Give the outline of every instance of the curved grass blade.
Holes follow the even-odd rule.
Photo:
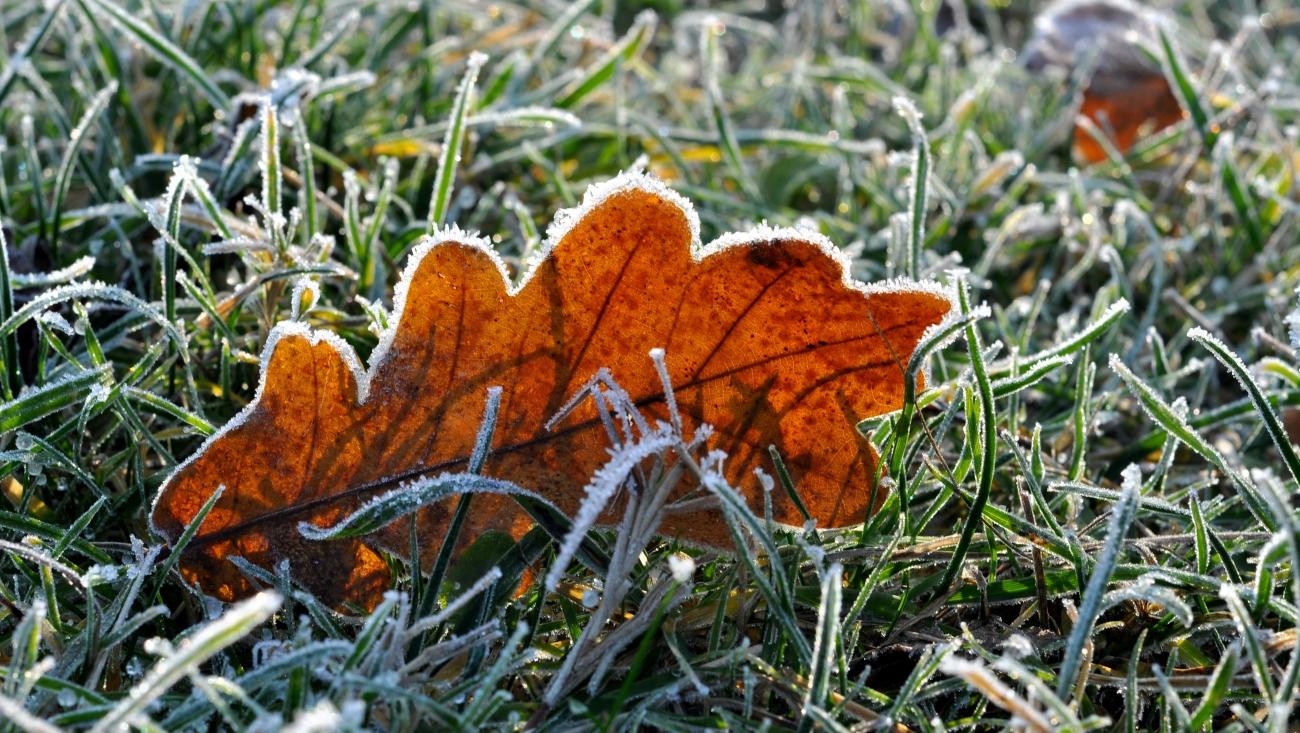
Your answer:
[[[1152,419],[1169,433],[1177,438],[1208,461],[1232,482],[1240,492],[1247,506],[1258,521],[1271,531],[1277,531],[1277,524],[1267,504],[1253,484],[1229,466],[1223,456],[1203,439],[1184,419],[1180,418],[1166,402],[1148,385],[1140,379],[1124,364],[1117,354],[1112,354],[1109,363],[1110,368],[1117,373],[1137,398]]]
[[[1230,584],[1223,584],[1219,590],[1219,595],[1228,607],[1248,656],[1258,691],[1268,700],[1274,699],[1275,688],[1268,658],[1260,643],[1259,632],[1245,604],[1234,586]]]
[[[1077,619],[1067,642],[1056,686],[1056,695],[1063,699],[1068,699],[1073,689],[1083,648],[1091,637],[1105,594],[1105,589],[1115,568],[1124,538],[1136,514],[1141,483],[1140,469],[1136,465],[1125,468],[1123,486],[1120,499],[1113,507],[1105,542],[1082,596]]]
[[[1188,113],[1207,150],[1216,156],[1224,156],[1220,163],[1220,174],[1225,188],[1240,220],[1246,229],[1252,252],[1257,252],[1264,247],[1264,237],[1257,219],[1250,206],[1235,167],[1228,158],[1229,150],[1220,153],[1220,143],[1232,138],[1223,138],[1218,125],[1212,124],[1195,88],[1184,70],[1178,53],[1167,34],[1161,28],[1159,36],[1166,74],[1175,82],[1171,85],[1177,91],[1177,95]]]
[[[975,531],[983,523],[983,511],[990,495],[995,469],[997,440],[996,429],[996,414],[992,388],[983,358],[982,343],[977,330],[971,321],[965,328],[968,351],[979,397],[981,444],[978,459],[977,490],[968,510],[968,515],[963,526],[958,546],[948,564],[938,588],[941,592],[948,589],[960,571]],[[968,289],[964,282],[958,286],[959,305],[963,314],[971,312]]]
[[[420,617],[431,614],[434,601],[440,593],[443,578],[459,538],[460,532],[471,505],[473,493],[463,493],[459,499],[441,546],[428,576],[428,582],[422,598],[416,593]],[[487,459],[495,430],[502,391],[502,387],[490,387],[488,391],[482,420],[468,467],[468,473],[476,475],[480,473]],[[425,637],[422,635],[416,642],[416,653],[423,647]],[[418,542],[414,523],[412,523],[413,542]],[[413,546],[411,558],[420,557]],[[413,575],[419,576],[419,570],[414,570]]]
[[[566,95],[556,102],[554,106],[563,109],[571,108],[610,79],[618,68],[638,55],[653,36],[658,23],[653,12],[643,11],[636,19],[625,35],[607,51],[605,55],[593,66],[589,68]]]
[[[198,63],[181,49],[148,25],[135,14],[129,12],[111,0],[77,0],[84,12],[90,15],[93,11],[101,17],[106,16],[140,43],[142,47],[161,62],[177,69],[192,81],[198,89],[217,110],[226,110],[230,103],[229,98],[206,73]]]
[[[911,428],[917,405],[917,377],[923,365],[931,354],[955,337],[958,332],[971,325],[977,320],[988,316],[989,311],[986,307],[980,306],[960,315],[941,325],[925,336],[916,346],[904,372],[904,391],[903,406],[894,423],[896,427],[889,458],[888,475],[894,478],[899,498],[900,510],[909,526],[911,521],[908,506],[908,486],[905,467],[907,447],[911,440]]]
[[[1072,355],[1050,357],[1034,363],[1020,366],[1021,370],[1018,374],[994,381],[992,386],[995,399],[999,399],[1011,396],[1036,385],[1057,369],[1074,363]]]
[[[1122,298],[1110,306],[1096,319],[1080,332],[1048,349],[1026,357],[1022,360],[1022,364],[1035,363],[1049,358],[1068,355],[1078,351],[1093,342],[1117,323],[1131,308],[1128,301]],[[999,374],[1010,369],[1000,367],[992,372]]]
[[[416,479],[369,501],[337,523],[327,528],[319,527],[308,522],[299,522],[298,528],[301,535],[310,540],[322,541],[358,537],[374,532],[430,504],[452,496],[470,493],[488,493],[525,496],[552,507],[547,500],[510,482],[471,474],[443,474],[438,476]]]
[[[53,230],[51,234],[51,250],[57,254],[61,229],[60,223],[66,195],[71,181],[72,172],[82,143],[95,120],[104,112],[118,88],[117,81],[110,81],[108,85],[93,97],[81,119],[73,130],[56,175],[53,194]],[[57,262],[58,258],[54,255],[53,259]]]
[[[15,393],[22,388],[22,377],[19,363],[17,338],[15,333],[10,333],[0,338],[0,359],[3,359],[3,367],[0,371],[0,393],[6,401],[12,399]],[[10,265],[8,238],[0,226],[0,322],[7,320],[12,316],[14,308],[13,292],[14,280]]]
[[[166,656],[116,705],[91,728],[91,733],[106,733],[125,726],[130,720],[184,677],[197,672],[199,665],[226,647],[242,639],[273,615],[282,605],[282,598],[276,592],[263,592],[235,605],[219,618],[182,642],[174,652]]]
[[[479,72],[489,58],[484,54],[475,51],[469,58],[466,71],[458,89],[453,103],[451,117],[444,139],[429,209],[428,222],[430,230],[441,227],[445,221],[457,167],[461,158],[469,109],[473,102],[474,90]]]
[[[175,325],[147,303],[121,287],[94,282],[88,283],[76,283],[52,289],[34,298],[8,318],[0,323],[0,339],[13,333],[24,323],[56,304],[72,300],[102,300],[116,303],[142,315],[162,327],[179,348],[183,356],[187,353],[182,335]]]
[[[1198,327],[1188,331],[1188,337],[1208,349],[1232,374],[1246,392],[1260,417],[1264,429],[1280,453],[1293,480],[1300,482],[1300,458],[1268,401],[1242,360],[1221,341],[1207,331]]]
[[[38,49],[48,34],[56,18],[66,4],[66,0],[58,0],[47,5],[45,12],[38,24],[26,37],[22,42],[22,46],[9,56],[7,65],[0,79],[0,103],[5,100],[18,77],[22,65],[28,63],[30,58]]]
[[[762,201],[761,194],[746,164],[736,136],[734,126],[728,114],[718,78],[720,68],[724,61],[718,41],[719,34],[717,23],[706,22],[700,28],[700,51],[703,75],[703,82],[709,111],[717,136],[720,149],[739,184],[751,201],[757,203]]]
[[[925,238],[925,221],[928,205],[928,189],[931,158],[929,143],[919,110],[906,96],[896,96],[893,101],[895,109],[905,120],[911,132],[913,144],[913,164],[909,192],[907,219],[908,223],[907,274],[913,280],[919,279],[921,266],[920,261]]]
[[[59,379],[53,380],[38,388],[30,390],[13,400],[0,405],[0,434],[14,430],[65,408],[81,402],[94,386],[102,384],[111,371],[107,364]]]
[[[1230,689],[1238,664],[1238,648],[1232,644],[1225,651],[1211,678],[1201,702],[1192,713],[1190,723],[1191,730],[1196,731],[1209,730],[1215,713],[1220,707]]]

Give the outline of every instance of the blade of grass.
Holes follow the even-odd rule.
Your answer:
[[[58,263],[59,238],[61,231],[61,221],[65,200],[71,180],[72,172],[81,146],[90,128],[105,110],[117,90],[117,81],[112,81],[93,97],[81,119],[73,130],[56,175],[53,193],[52,213],[53,229],[51,236],[52,259]]]
[[[260,593],[233,606],[220,617],[181,643],[177,649],[167,655],[117,704],[90,729],[94,733],[106,733],[125,725],[182,678],[196,671],[199,665],[224,648],[243,639],[255,628],[263,623],[281,607],[283,601],[278,594],[269,591]]]
[[[821,585],[821,599],[817,614],[817,622],[812,655],[812,669],[809,678],[809,685],[803,701],[804,711],[799,726],[800,731],[813,730],[814,721],[807,712],[810,707],[826,708],[830,689],[830,681],[835,669],[836,649],[840,639],[840,610],[842,566],[833,563],[825,572]]]
[[[1151,387],[1141,380],[1122,362],[1117,354],[1111,354],[1109,367],[1120,376],[1151,418],[1170,434],[1175,436],[1185,444],[1208,461],[1232,482],[1240,492],[1248,507],[1257,520],[1271,531],[1277,531],[1276,522],[1257,488],[1238,472],[1229,467],[1221,454],[1209,444],[1181,418],[1167,404]]]
[[[23,379],[18,354],[18,346],[16,333],[8,333],[0,341],[0,359],[4,359],[3,370],[0,370],[0,393],[6,401],[12,400],[15,394],[22,389]],[[13,287],[8,240],[4,227],[0,225],[0,322],[4,322],[12,317],[14,310]]]
[[[615,44],[593,65],[585,69],[581,77],[569,87],[570,91],[554,103],[559,109],[571,109],[586,97],[609,81],[617,70],[637,56],[653,37],[658,22],[653,12],[647,10],[638,15],[633,24],[620,40]]]
[[[215,109],[224,111],[230,107],[230,99],[206,73],[198,63],[181,49],[150,26],[136,14],[129,12],[112,0],[78,0],[78,4],[87,15],[95,14],[100,17],[108,17],[119,27],[139,42],[143,48],[161,62],[176,69],[189,78]]]
[[[1063,699],[1071,699],[1078,673],[1083,649],[1091,638],[1106,590],[1119,557],[1124,538],[1136,514],[1141,483],[1140,469],[1134,465],[1125,469],[1120,500],[1113,506],[1104,546],[1094,566],[1086,588],[1082,595],[1077,619],[1068,639],[1057,680],[1056,695]]]
[[[1236,170],[1230,159],[1230,151],[1226,146],[1220,154],[1220,143],[1224,138],[1218,125],[1212,124],[1198,93],[1184,69],[1179,55],[1173,43],[1163,29],[1159,29],[1159,35],[1165,72],[1173,81],[1172,87],[1188,113],[1207,151],[1216,157],[1220,157],[1220,174],[1225,188],[1241,222],[1245,227],[1252,254],[1264,247],[1264,235],[1247,199]]]
[[[977,490],[969,507],[958,545],[944,572],[943,579],[938,587],[940,592],[946,591],[960,572],[974,534],[983,521],[983,512],[991,491],[996,461],[996,415],[992,388],[983,358],[982,343],[975,325],[972,321],[966,325],[965,332],[972,369],[976,383],[979,400],[980,440],[980,453],[978,457]],[[971,312],[967,286],[963,281],[958,288],[959,306],[963,314]]]
[[[475,51],[469,58],[466,71],[455,96],[450,120],[444,139],[429,208],[428,226],[431,231],[444,226],[457,167],[460,163],[465,137],[466,119],[473,104],[475,86],[479,72],[489,58],[484,54]]]
[[[717,38],[726,30],[719,20],[702,23],[700,34],[700,50],[703,73],[702,81],[708,106],[708,111],[714,125],[722,154],[740,187],[753,202],[760,202],[762,197],[746,164],[728,114],[718,79],[719,69],[723,61]]]
[[[1300,458],[1272,408],[1269,404],[1259,386],[1241,359],[1222,342],[1204,329],[1197,327],[1188,331],[1188,337],[1208,349],[1230,372],[1246,392],[1260,417],[1262,425],[1279,452],[1293,480],[1300,482]]]
[[[922,122],[921,114],[911,100],[903,96],[896,96],[893,101],[895,111],[904,118],[912,135],[913,147],[913,164],[909,190],[907,219],[908,223],[907,276],[913,280],[918,280],[921,275],[921,252],[925,243],[925,220],[928,207],[928,196],[931,156],[928,138]]]

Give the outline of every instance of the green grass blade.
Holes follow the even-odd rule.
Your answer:
[[[1260,418],[1262,425],[1282,457],[1284,463],[1294,481],[1300,482],[1300,458],[1282,426],[1276,414],[1248,369],[1238,356],[1218,339],[1208,332],[1200,328],[1194,328],[1187,333],[1189,338],[1199,343],[1210,351],[1220,363],[1225,366],[1247,393]]]
[[[0,394],[6,400],[11,400],[16,392],[23,386],[22,374],[18,358],[18,346],[16,334],[10,333],[0,338],[0,359],[3,359],[3,368],[0,372]],[[10,268],[10,257],[8,239],[4,232],[4,228],[0,225],[0,322],[7,321],[14,313],[13,282],[13,274]]]
[[[468,493],[489,493],[507,495],[523,495],[540,502],[549,503],[541,496],[524,490],[509,482],[470,474],[446,474],[439,476],[412,480],[398,488],[375,497],[330,527],[320,527],[307,522],[298,523],[299,532],[308,540],[325,541],[359,537],[376,531],[434,502]]]
[[[29,390],[16,399],[0,404],[0,434],[22,427],[63,409],[80,403],[94,386],[101,385],[110,372],[110,367],[106,365],[51,381],[40,387]]]
[[[226,110],[231,102],[228,97],[194,59],[160,33],[151,27],[136,14],[131,13],[112,0],[78,0],[84,12],[110,18],[115,24],[138,41],[142,47],[161,62],[174,68],[193,82],[195,86],[217,110]]]
[[[931,155],[928,139],[920,113],[910,99],[899,95],[893,101],[895,109],[905,120],[912,135],[913,149],[913,165],[909,189],[908,205],[907,276],[915,281],[921,277],[921,252],[925,243],[925,220],[928,207],[929,183]]]
[[[1229,646],[1218,663],[1201,702],[1192,713],[1189,727],[1195,731],[1209,730],[1213,718],[1229,692],[1238,664],[1238,652],[1236,646]]]
[[[1204,440],[1184,419],[1179,417],[1170,407],[1152,388],[1137,377],[1120,359],[1117,354],[1112,354],[1109,365],[1112,370],[1118,374],[1153,420],[1169,433],[1177,438],[1212,464],[1238,488],[1255,518],[1271,531],[1277,530],[1276,520],[1272,516],[1269,508],[1255,486],[1229,466],[1221,454]]]
[[[977,489],[968,509],[968,513],[961,532],[959,543],[944,572],[943,579],[938,587],[943,590],[949,588],[960,571],[974,534],[983,521],[983,512],[991,491],[996,461],[997,442],[996,431],[996,413],[991,383],[984,363],[981,340],[973,322],[966,326],[965,333],[979,400],[980,450],[978,457]],[[963,314],[971,312],[968,290],[963,282],[958,289],[959,304]]]
[[[92,125],[102,115],[117,90],[117,82],[113,81],[93,97],[81,119],[73,130],[56,175],[53,194],[52,215],[53,226],[51,247],[54,252],[58,251],[61,223],[65,200],[71,180],[72,172],[81,146]]]
[[[116,705],[91,728],[92,733],[106,733],[124,725],[184,677],[197,671],[199,665],[224,648],[241,640],[263,623],[281,607],[282,599],[274,592],[263,592],[237,604],[192,636],[182,642],[174,652],[167,655]]]
[[[450,120],[442,146],[429,209],[428,228],[434,230],[444,226],[456,172],[461,159],[466,131],[466,120],[473,103],[476,80],[481,69],[488,59],[487,55],[476,52],[469,57],[466,71],[455,96]]]
[[[651,12],[645,11],[640,14],[624,36],[615,44],[594,64],[585,70],[579,79],[570,86],[568,92],[554,103],[559,109],[572,109],[582,100],[609,81],[617,70],[637,56],[653,37],[657,24],[655,15]]]
[[[1275,685],[1267,656],[1261,644],[1258,630],[1245,604],[1234,586],[1230,584],[1223,584],[1219,590],[1219,596],[1225,603],[1235,623],[1238,634],[1246,651],[1254,677],[1258,692],[1267,700],[1273,700],[1275,693]]]
[[[1112,512],[1103,549],[1094,566],[1086,588],[1083,592],[1076,622],[1068,639],[1055,690],[1057,696],[1063,699],[1070,699],[1078,673],[1080,657],[1084,646],[1092,637],[1092,632],[1099,614],[1106,587],[1109,583],[1120,555],[1125,536],[1136,514],[1141,481],[1140,470],[1135,465],[1125,469],[1124,483],[1120,499],[1112,508]]]
[[[813,646],[812,667],[808,689],[803,701],[805,711],[800,726],[800,730],[812,730],[812,722],[806,710],[813,706],[823,708],[827,707],[831,679],[835,669],[836,649],[840,634],[840,608],[842,567],[836,563],[826,570],[821,583],[821,600],[817,614],[817,624]]]

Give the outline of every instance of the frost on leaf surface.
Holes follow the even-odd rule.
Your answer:
[[[173,543],[220,483],[227,487],[185,550],[180,566],[187,579],[223,600],[256,590],[228,559],[236,555],[266,568],[287,560],[295,578],[327,602],[373,605],[390,583],[380,549],[405,554],[415,520],[426,567],[442,541],[455,501],[442,501],[364,537],[313,543],[299,533],[299,522],[330,527],[374,497],[420,477],[465,471],[476,444],[486,389],[502,386],[496,429],[483,474],[542,496],[571,518],[579,511],[593,476],[609,460],[609,438],[591,399],[562,409],[602,368],[615,379],[649,425],[670,419],[662,380],[647,352],[660,347],[686,435],[711,424],[707,448],[726,453],[725,476],[757,508],[763,496],[753,471],[769,463],[768,445],[779,450],[810,513],[821,528],[859,524],[869,513],[878,455],[854,429],[857,421],[902,407],[903,369],[922,335],[954,311],[948,291],[929,283],[863,285],[850,279],[841,252],[814,232],[765,228],[700,247],[696,214],[681,196],[643,174],[626,174],[590,189],[581,207],[557,214],[546,242],[518,287],[510,287],[503,265],[484,241],[449,227],[415,248],[397,285],[391,321],[365,370],[351,349],[334,335],[291,322],[278,325],[267,340],[258,392],[253,402],[176,471],[161,490],[152,515],[156,530]],[[532,523],[510,496],[477,495],[460,536],[464,543],[491,529],[521,536]],[[732,540],[715,508],[697,506],[668,516],[660,530],[685,541],[728,548]],[[782,491],[771,495],[776,520],[798,526],[803,517]],[[607,504],[596,521],[607,524],[620,516],[620,499]],[[679,494],[698,488],[683,481]]]

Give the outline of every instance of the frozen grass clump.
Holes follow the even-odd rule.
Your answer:
[[[1179,8],[1148,47],[1187,113],[1184,122],[1144,138],[1124,157],[1084,166],[1069,157],[1084,74],[1040,80],[1017,63],[1038,3],[720,3],[703,13],[668,3],[157,3],[140,0],[0,0],[6,53],[0,86],[0,730],[700,730],[1283,730],[1295,717],[1300,670],[1298,481],[1300,198],[1296,184],[1300,33],[1286,1]],[[489,536],[457,556],[454,535],[389,561],[397,581],[376,609],[328,609],[279,570],[239,565],[265,592],[230,606],[196,594],[148,528],[146,512],[167,474],[248,403],[258,386],[258,356],[277,323],[332,333],[363,357],[373,355],[394,311],[393,286],[409,255],[431,231],[478,231],[517,282],[588,185],[641,169],[695,202],[697,241],[766,225],[809,229],[837,244],[859,281],[926,276],[964,285],[965,312],[931,336],[902,411],[859,426],[881,453],[893,490],[867,525],[842,533],[777,527],[723,478],[726,458],[676,422],[641,414],[607,373],[572,398],[594,402],[607,424],[612,455],[578,517],[559,516],[538,487],[513,487],[484,475],[500,391],[489,392],[472,470],[405,486],[316,534],[372,531],[435,501],[472,513],[474,492],[510,492],[539,522],[521,541]],[[679,545],[654,533],[666,513],[714,505],[737,546],[733,554]],[[775,454],[763,485],[798,498],[800,490]],[[627,501],[614,529],[592,527],[612,498]]]

